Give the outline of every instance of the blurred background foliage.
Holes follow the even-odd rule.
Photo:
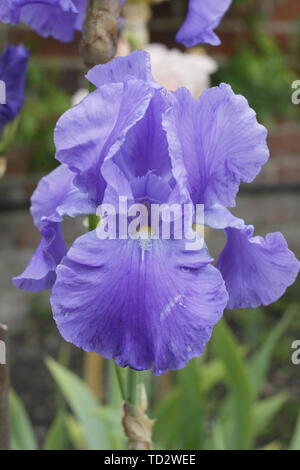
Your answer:
[[[240,41],[236,51],[219,64],[219,70],[213,77],[212,84],[217,85],[223,81],[231,84],[235,92],[243,94],[258,114],[258,119],[270,129],[273,124],[281,120],[291,120],[299,117],[299,111],[298,107],[290,105],[291,83],[297,79],[297,74],[287,59],[275,36],[262,31],[261,24],[266,18],[262,8],[257,9],[257,2],[252,0],[234,0],[228,18],[239,16],[239,21],[243,22],[247,28],[248,37]],[[22,119],[15,145],[25,149],[30,148],[29,167],[30,172],[45,172],[52,169],[56,164],[54,159],[53,128],[59,116],[70,107],[72,94],[75,90],[73,84],[68,87],[62,86],[62,77],[58,65],[44,60],[42,68],[38,57],[42,47],[36,37],[31,38],[24,42],[34,52],[29,69],[26,104],[23,113],[26,118]],[[291,51],[297,52],[299,48],[298,36],[291,36],[289,47]],[[184,14],[185,8],[174,1],[174,8],[176,12]],[[296,31],[300,31],[300,18],[295,17],[293,26]],[[283,3],[287,0],[279,0]]]
[[[290,90],[291,84],[298,76],[289,62],[276,37],[263,31],[261,24],[267,19],[268,9],[258,8],[257,2],[250,0],[235,0],[231,9],[232,16],[239,12],[239,19],[246,27],[249,35],[246,41],[242,39],[237,47],[237,51],[221,66],[214,78],[215,86],[222,81],[230,83],[235,92],[243,94],[257,113],[259,121],[269,127],[278,120],[293,119],[299,115],[299,110],[295,107],[290,106]],[[288,45],[290,51],[297,53],[299,46],[298,36],[291,36]],[[300,17],[295,17],[291,27],[296,31],[300,32]],[[287,0],[278,0],[284,5]]]
[[[61,86],[59,69],[56,64],[45,65],[41,67],[39,61],[34,57],[29,63],[29,67],[27,83],[26,100],[22,113],[23,117],[21,120],[16,144],[22,148],[30,148],[29,171],[46,173],[53,169],[57,164],[53,157],[55,153],[55,148],[53,140],[53,130],[60,115],[68,109],[71,105],[71,97],[69,92]]]
[[[140,374],[140,381],[146,382],[150,403],[149,415],[157,420],[154,429],[154,443],[156,449],[300,449],[299,382],[295,376],[296,366],[291,363],[291,345],[295,338],[300,336],[300,292],[294,285],[283,298],[271,306],[257,309],[226,311],[223,319],[214,330],[212,339],[202,357],[194,359],[182,370],[173,372],[161,377],[153,377],[147,372]],[[70,363],[73,353],[78,354],[78,350],[71,345],[62,342],[62,347],[68,350],[67,355],[57,351],[56,360],[48,357],[43,366],[48,381],[56,385],[53,394],[54,406],[49,430],[36,438],[31,422],[19,398],[12,391],[10,404],[12,420],[11,439],[13,449],[126,449],[126,444],[120,423],[121,415],[121,398],[114,373],[110,363],[106,360],[106,372],[103,378],[104,399],[100,402],[93,394],[81,376],[81,371],[71,372]],[[56,335],[50,312],[35,305],[35,313],[31,321],[36,324],[40,335],[39,323],[43,323],[43,350],[47,349],[51,335]]]
[[[222,82],[230,83],[235,92],[246,96],[251,106],[256,111],[259,121],[269,128],[278,120],[293,119],[298,115],[298,108],[290,105],[291,85],[297,78],[297,74],[289,66],[285,57],[275,39],[269,35],[256,33],[252,35],[253,45],[242,43],[238,46],[238,50],[225,65],[220,67],[214,78],[214,84],[216,85]]]

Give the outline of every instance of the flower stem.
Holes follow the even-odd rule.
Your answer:
[[[120,0],[90,0],[87,4],[86,15],[83,26],[82,32],[82,36],[80,44],[80,51],[82,59],[88,69],[98,64],[107,63],[115,56],[118,42],[121,11],[122,7]]]
[[[126,399],[125,388],[121,370],[119,366],[115,364],[114,360],[113,362],[115,371],[121,395],[123,401],[127,400]]]
[[[137,379],[137,372],[134,370],[130,368],[128,368],[128,390],[127,401],[131,404],[135,405],[136,401],[136,397]]]
[[[95,214],[90,214],[88,217],[88,227],[89,231],[92,231],[96,229],[99,221],[99,217]]]

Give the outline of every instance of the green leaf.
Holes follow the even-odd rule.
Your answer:
[[[65,423],[68,435],[69,438],[75,450],[87,450],[87,446],[85,437],[84,432],[82,427],[75,418],[71,415],[67,414],[66,416],[65,414]]]
[[[44,442],[43,450],[66,450],[70,448],[69,443],[67,431],[65,423],[65,416],[63,413],[59,413],[54,420],[49,430]]]
[[[56,383],[83,429],[88,447],[91,450],[102,450],[109,449],[111,445],[105,424],[99,419],[95,413],[99,405],[96,399],[87,386],[84,381],[49,357],[46,361],[48,367]]]
[[[101,406],[103,407],[98,407],[95,413],[106,425],[108,435],[110,439],[111,445],[113,449],[124,450],[126,446],[126,440],[124,432],[121,423],[121,406],[116,409],[108,406]]]
[[[182,448],[181,443],[182,430],[181,425],[179,401],[180,395],[180,391],[178,385],[170,389],[158,403],[157,407],[154,414],[156,420],[153,432],[153,439],[155,443],[155,448],[170,449]]]
[[[250,374],[252,378],[252,385],[254,399],[257,396],[266,378],[270,364],[274,349],[280,338],[286,330],[290,324],[296,313],[300,308],[292,304],[287,310],[280,322],[278,324],[271,332],[265,340],[263,344],[253,357],[250,364],[249,369]]]
[[[204,391],[202,373],[203,367],[200,358],[195,358],[188,363],[185,368],[175,372],[176,385],[169,390],[159,402],[154,414],[156,418],[156,423],[154,429],[154,439],[162,449],[199,449],[203,447],[203,441],[204,404],[203,395]]]
[[[219,420],[217,420],[214,425],[211,433],[213,445],[213,450],[227,450],[226,443],[226,439],[224,434],[224,430]],[[207,443],[205,448],[207,449]]]
[[[212,360],[207,363],[203,363],[201,367],[201,386],[203,392],[207,392],[212,388],[218,384],[224,377],[226,373],[226,370],[222,361],[218,359],[216,360]]]
[[[282,407],[287,400],[288,397],[286,393],[282,393],[277,395],[260,401],[254,404],[254,436],[257,437],[265,430],[272,420]]]
[[[176,376],[180,392],[180,397],[179,402],[180,412],[182,449],[183,448],[188,450],[199,449],[203,440],[204,405],[203,398],[203,392],[201,372],[202,368],[199,358],[194,358],[182,369],[176,372]]]
[[[290,446],[290,450],[300,450],[300,412],[299,412],[294,433],[292,438]]]
[[[6,151],[9,150],[10,146],[11,146],[15,136],[18,129],[20,118],[20,114],[19,116],[14,119],[14,120],[10,122],[5,126],[4,131],[1,137],[0,144],[0,156],[5,154]]]
[[[219,357],[223,362],[226,369],[226,375],[225,379],[231,392],[231,396],[226,407],[226,414],[232,419],[232,433],[226,433],[231,442],[227,444],[227,448],[240,449],[242,450],[251,448],[253,425],[253,409],[252,390],[250,377],[248,373],[246,364],[242,356],[239,346],[227,324],[223,320],[214,328],[213,339],[213,346]]]
[[[11,430],[11,450],[37,450],[37,444],[34,435],[33,429],[25,409],[22,403],[14,391],[11,391],[9,397],[10,416]]]

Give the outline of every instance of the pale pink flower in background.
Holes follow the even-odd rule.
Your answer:
[[[80,103],[89,93],[88,89],[83,88],[79,88],[74,94],[71,99],[72,103],[73,107],[74,106]]]
[[[184,53],[177,49],[169,49],[161,44],[149,44],[146,48],[151,57],[152,72],[154,77],[158,82],[169,90],[175,90],[180,87],[187,87],[196,98],[200,93],[210,86],[210,76],[218,69],[217,62],[212,58],[205,54],[204,50],[198,49],[199,52],[194,52]]]

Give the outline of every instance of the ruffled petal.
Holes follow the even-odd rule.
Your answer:
[[[174,103],[168,112],[169,128],[168,138],[171,156],[177,160],[182,159],[185,165],[187,173],[187,181],[192,200],[196,204],[205,204],[207,208],[219,203],[223,207],[235,205],[235,198],[238,191],[240,182],[251,182],[259,172],[262,166],[268,159],[269,153],[266,141],[267,130],[257,122],[255,112],[250,108],[246,99],[239,95],[235,95],[229,85],[221,84],[220,86],[205,91],[200,97],[198,101],[194,100],[190,93],[185,89],[179,89],[174,95]]]
[[[218,37],[213,31],[219,24],[231,4],[231,0],[211,0],[207,1],[195,0],[189,0],[188,13],[184,23],[178,32],[176,37],[177,41],[183,44],[187,47],[192,47],[200,43],[210,44],[215,46],[220,44],[220,41]]]
[[[60,223],[63,219],[63,215],[67,215],[71,217],[84,214],[90,214],[95,212],[96,208],[95,204],[88,198],[87,194],[82,193],[74,186],[73,182],[75,174],[70,171],[66,165],[61,165],[46,176],[41,179],[31,198],[31,213],[36,226],[39,228],[45,219]]]
[[[88,351],[93,351],[107,358],[114,358],[117,364],[123,367],[128,366],[138,370],[153,368],[154,374],[162,374],[168,370],[181,368],[193,357],[201,354],[206,343],[210,338],[213,326],[220,318],[228,299],[222,278],[217,270],[209,264],[211,260],[205,251],[186,251],[182,241],[168,240],[99,240],[94,231],[78,239],[57,270],[57,280],[54,286],[51,301],[55,320],[61,333],[66,340]]]
[[[172,171],[171,160],[169,155],[168,144],[165,132],[162,125],[162,115],[167,110],[170,105],[168,98],[162,91],[156,91],[142,119],[128,131],[126,138],[123,145],[113,158],[109,161],[110,165],[117,165],[128,179],[145,176],[150,171],[169,182],[172,178]],[[107,177],[107,182],[113,185],[113,181],[110,177],[111,168],[107,163],[103,168],[103,172]]]
[[[136,50],[127,56],[115,58],[106,64],[97,65],[90,69],[87,74],[86,77],[91,83],[97,87],[107,84],[124,82],[126,79],[135,78],[149,83],[156,88],[162,88],[159,84],[154,81],[151,72],[150,55],[146,52],[142,50]]]
[[[70,171],[66,165],[61,165],[41,179],[31,198],[31,213],[36,226],[39,227],[43,218],[51,218],[55,221],[60,221],[62,220],[58,214],[57,209],[63,202],[68,194],[75,188],[73,184],[74,174]]]
[[[47,7],[59,7],[61,11],[68,12],[77,13],[78,11],[74,3],[74,1],[70,0],[8,0],[9,7],[13,20],[17,22],[20,20],[20,16],[23,8],[29,5],[33,7],[37,4]],[[51,16],[51,13],[48,14]]]
[[[230,228],[226,230],[227,238],[227,243],[219,258],[218,265],[226,284],[229,295],[229,299],[228,308],[254,308],[260,305],[267,305],[275,301],[282,296],[288,286],[294,283],[300,268],[300,264],[293,253],[289,250],[286,241],[281,233],[270,233],[264,238],[257,236],[253,237],[254,230],[253,226],[248,226],[241,230]]]
[[[204,221],[205,225],[211,228],[217,229],[221,229],[232,228],[241,229],[245,227],[245,222],[241,219],[236,217],[226,208],[216,203],[215,205],[204,209]]]
[[[73,40],[74,36],[74,29],[81,29],[83,18],[83,13],[87,0],[4,0],[4,10],[0,14],[0,18],[3,22],[16,24],[21,21],[27,24],[39,34],[44,37],[51,36],[63,42],[68,42]]]
[[[55,132],[55,142],[57,150],[56,158],[61,162],[66,164],[76,175],[75,184],[83,192],[87,192],[96,204],[102,203],[106,182],[102,176],[101,169],[104,160],[111,158],[120,148],[124,141],[129,130],[144,116],[153,94],[153,87],[139,80],[130,80],[124,83],[105,85],[90,94],[77,105],[65,113],[58,121]]]
[[[74,175],[65,165],[61,165],[48,175],[41,179],[31,199],[32,202],[31,211],[35,224],[40,230],[42,238],[38,247],[23,274],[14,278],[13,283],[18,287],[27,290],[34,291],[38,291],[51,288],[55,281],[56,277],[55,271],[57,266],[66,253],[67,249],[65,245],[61,224],[64,214],[74,218],[77,215],[95,213],[96,209],[95,204],[88,198],[86,194],[81,193],[73,184]]]
[[[56,276],[56,267],[66,253],[67,249],[64,242],[62,230],[60,224],[47,221],[44,221],[41,228],[42,239],[36,251],[25,270],[21,275],[14,277],[12,281],[15,286],[22,289],[35,292],[51,288],[55,282]]]
[[[28,25],[41,36],[46,38],[50,36],[62,42],[71,42],[74,38],[75,23],[78,14],[71,11],[63,11],[60,6],[44,5],[29,5],[22,8],[20,18],[24,23]]]

